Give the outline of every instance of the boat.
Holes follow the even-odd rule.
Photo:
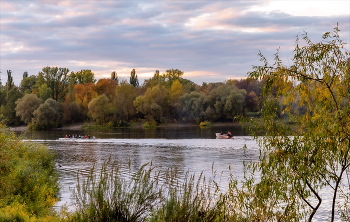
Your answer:
[[[233,139],[232,133],[231,135],[220,133],[215,133],[216,137],[216,139]]]
[[[61,140],[87,140],[96,139],[96,137],[94,136],[88,136],[72,135],[66,136],[68,135],[64,136],[66,137],[60,138],[58,139]]]

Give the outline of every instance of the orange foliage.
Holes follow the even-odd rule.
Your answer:
[[[99,96],[100,95],[105,94],[107,97],[111,99],[112,98],[115,96],[115,92],[117,84],[118,83],[114,80],[110,79],[99,79],[97,83],[96,84],[96,90]]]
[[[98,96],[98,94],[96,91],[96,87],[94,83],[87,83],[83,84],[79,84],[74,86],[76,102],[78,104],[87,111],[88,109],[88,105],[90,101]]]

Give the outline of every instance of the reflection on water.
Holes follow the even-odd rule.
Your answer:
[[[60,175],[61,193],[61,201],[57,203],[57,207],[65,204],[69,205],[73,202],[71,198],[71,189],[75,187],[77,179],[77,173],[88,174],[90,169],[94,164],[98,165],[109,159],[113,161],[125,163],[130,161],[131,165],[136,172],[143,164],[151,162],[159,171],[164,171],[170,168],[177,170],[179,176],[184,176],[187,171],[198,174],[203,173],[208,178],[213,176],[213,169],[219,176],[216,180],[223,191],[227,190],[229,176],[231,172],[237,179],[243,179],[243,161],[258,161],[259,153],[258,146],[252,137],[246,136],[241,128],[234,129],[216,128],[201,129],[198,127],[187,127],[175,129],[156,129],[152,130],[134,129],[127,129],[104,131],[60,131],[38,132],[29,132],[25,135],[27,139],[45,144],[56,154],[56,161],[57,169]],[[99,139],[91,140],[57,140],[66,134],[89,134],[97,137]],[[215,139],[215,132],[228,131],[234,132],[234,139]],[[327,215],[328,209],[324,206],[316,220],[323,221],[326,219],[321,215]],[[325,198],[323,203],[330,204],[332,198]],[[323,196],[327,196],[327,191],[325,191]]]

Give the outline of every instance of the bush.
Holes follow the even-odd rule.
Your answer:
[[[143,124],[143,128],[156,128],[157,126],[157,122],[155,121],[147,121]]]
[[[47,148],[41,145],[21,141],[15,135],[4,128],[0,127],[0,186],[0,221],[40,221],[40,220],[54,214],[52,208],[57,201],[58,185],[58,177],[55,171],[54,158]]]

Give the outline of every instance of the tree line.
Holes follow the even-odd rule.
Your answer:
[[[116,72],[112,72],[110,78],[96,79],[92,71],[86,69],[75,72],[66,68],[46,66],[38,74],[29,76],[27,72],[23,72],[23,78],[19,86],[14,85],[11,70],[7,70],[8,79],[5,85],[0,84],[0,115],[7,125],[14,126],[27,123],[32,129],[42,129],[80,122],[91,122],[102,125],[107,124],[114,127],[127,126],[130,122],[142,119],[158,124],[163,123],[198,123],[202,121],[231,121],[237,116],[259,111],[260,107],[259,97],[262,89],[263,81],[250,78],[238,80],[228,80],[224,82],[197,84],[183,77],[184,72],[178,69],[170,69],[161,74],[158,70],[140,86],[135,68],[131,72],[129,81],[119,78]]]

